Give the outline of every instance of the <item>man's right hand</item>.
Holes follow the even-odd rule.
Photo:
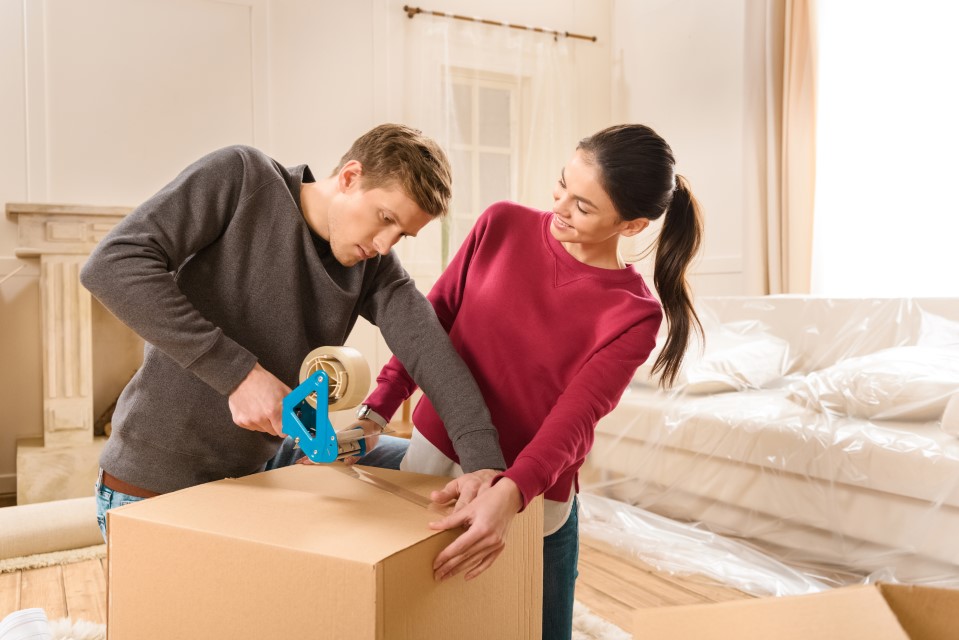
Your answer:
[[[229,396],[229,406],[235,424],[248,430],[265,432],[279,437],[284,437],[282,430],[282,399],[291,392],[290,388],[272,374],[257,363],[242,382]]]

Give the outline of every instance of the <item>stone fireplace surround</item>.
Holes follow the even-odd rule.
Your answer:
[[[79,282],[79,272],[92,249],[131,209],[120,207],[7,203],[6,215],[17,222],[18,233],[17,258],[40,260],[40,278],[43,405],[42,410],[42,437],[19,440],[17,444],[17,504],[25,504],[92,495],[104,438],[94,435],[95,393],[106,388],[120,389],[138,365],[142,354],[142,342],[128,330],[117,332],[113,326],[120,323],[97,304]],[[111,335],[98,358],[93,339],[95,334]],[[115,379],[120,371],[126,379],[96,384],[104,372]],[[94,376],[94,362],[105,364],[99,376]]]

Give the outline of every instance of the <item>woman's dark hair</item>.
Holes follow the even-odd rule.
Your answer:
[[[665,214],[657,245],[654,269],[654,283],[664,309],[668,327],[668,335],[664,346],[653,366],[653,373],[660,373],[660,386],[671,386],[679,372],[692,329],[702,334],[702,326],[693,306],[686,276],[689,265],[700,247],[703,233],[701,212],[685,178],[675,173],[675,159],[669,145],[650,128],[643,125],[631,124],[610,127],[582,140],[578,145],[599,169],[602,185],[623,220],[642,218],[654,220]]]

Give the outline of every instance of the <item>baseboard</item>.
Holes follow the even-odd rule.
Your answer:
[[[0,474],[0,497],[6,497],[11,494],[14,496],[16,495],[16,473],[9,473],[7,474]]]

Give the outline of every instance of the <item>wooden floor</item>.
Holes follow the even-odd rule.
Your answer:
[[[579,576],[575,597],[599,616],[628,631],[631,626],[633,612],[638,608],[723,601],[749,597],[743,593],[699,577],[674,577],[659,573],[637,561],[623,559],[619,554],[584,538],[581,542]],[[106,622],[106,559],[82,561],[78,563],[0,574],[0,619],[13,611],[33,607],[43,608],[49,620],[65,617],[99,623]]]
[[[65,617],[99,623],[106,623],[106,560],[93,559],[70,564],[0,574],[0,619],[15,610],[36,607],[44,609],[48,619],[53,620]]]
[[[666,606],[713,603],[754,597],[739,590],[723,585],[703,576],[673,576],[659,571],[637,560],[629,558],[585,537],[581,537],[580,544],[579,575],[576,587],[576,599],[591,609],[594,613],[627,631],[631,630],[634,613],[637,609]]]

